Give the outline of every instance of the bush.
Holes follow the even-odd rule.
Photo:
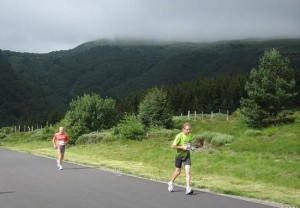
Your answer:
[[[156,126],[166,128],[171,128],[173,124],[172,119],[172,113],[170,103],[166,92],[162,90],[157,88],[154,88],[149,90],[144,99],[139,105],[139,112],[138,116],[143,125],[148,128],[152,126]]]
[[[77,145],[82,144],[87,144],[96,143],[102,141],[107,141],[115,139],[111,136],[111,134],[107,132],[90,132],[92,133],[82,135],[77,139],[75,144]]]
[[[6,134],[0,132],[0,140],[4,139],[5,137],[6,139]]]
[[[54,133],[54,132],[53,128],[44,128],[42,129],[36,130],[30,135],[30,139],[33,140],[44,141],[48,140],[52,140]]]
[[[228,144],[234,140],[234,137],[230,135],[218,133],[217,133],[212,137],[211,144],[214,146],[220,146]]]
[[[144,127],[140,121],[139,121],[135,115],[126,115],[122,121],[115,127],[113,129],[113,134],[116,135],[120,135],[121,137],[122,138],[136,140],[140,140],[144,138],[146,133]]]
[[[152,128],[148,129],[147,136],[147,138],[153,138],[164,137],[169,138],[179,133],[180,131],[178,129],[170,130],[172,129],[167,129],[159,127],[150,127]]]
[[[230,135],[226,134],[219,133],[215,132],[205,132],[205,133],[197,135],[194,135],[191,143],[196,147],[207,146],[211,145],[214,146],[221,146],[229,143],[233,141],[234,139],[234,137]]]
[[[0,132],[6,134],[14,133],[14,129],[11,127],[4,127],[0,129]]]
[[[70,110],[66,114],[64,119],[66,126],[69,130],[68,131],[70,138],[70,143],[75,144],[78,137],[81,135],[100,130],[107,129],[111,128],[115,123],[116,115],[115,104],[115,100],[111,99],[104,99],[99,95],[93,93],[92,95],[86,94],[70,102]]]
[[[194,136],[193,134],[193,138],[191,144],[197,148],[205,146],[204,145],[205,137],[202,133],[201,135],[199,134],[195,134]]]

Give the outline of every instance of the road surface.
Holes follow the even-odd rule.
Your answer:
[[[8,150],[0,149],[0,207],[3,208],[186,208],[272,208],[273,206],[247,201],[230,197],[195,190],[193,195],[185,195],[185,189],[182,187],[175,187],[177,191],[170,193],[167,190],[167,184],[133,177],[123,174],[78,165],[70,163],[64,163],[64,169],[59,171],[56,165],[56,160],[54,159],[23,153]]]

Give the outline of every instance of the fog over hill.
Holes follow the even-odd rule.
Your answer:
[[[20,52],[43,53],[71,49],[87,41],[99,39],[151,39],[163,41],[174,41],[198,43],[249,38],[300,38],[299,14],[300,0],[208,0],[187,0],[183,1],[165,0],[122,0],[118,1],[106,0],[75,0],[71,1],[65,0],[28,0],[24,1],[18,0],[0,0],[0,49]]]

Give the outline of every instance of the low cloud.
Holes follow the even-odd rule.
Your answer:
[[[300,0],[294,0],[212,0],[208,1],[204,0],[150,0],[42,0],[1,0],[0,5],[0,49],[13,51],[42,53],[73,48],[85,42],[97,39],[131,38],[185,41],[196,42],[248,38],[300,38],[300,26],[299,22],[300,16]]]

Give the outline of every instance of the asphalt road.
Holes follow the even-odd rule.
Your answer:
[[[271,208],[272,206],[262,204],[205,192],[195,190],[193,195],[185,195],[185,188],[175,186],[175,192],[168,193],[166,183],[156,182],[98,169],[86,167],[70,163],[64,163],[64,169],[59,171],[57,168],[55,159],[46,158],[23,153],[0,149],[0,207],[3,208],[128,208],[222,208]]]

